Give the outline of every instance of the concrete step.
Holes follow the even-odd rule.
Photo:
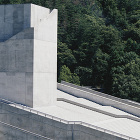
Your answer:
[[[111,117],[120,118],[126,118],[134,120],[140,122],[140,118],[139,118],[135,116],[130,114],[123,111],[110,106],[103,106],[98,104],[91,101],[86,100],[86,99],[74,97],[75,96],[70,95],[58,90],[58,96],[57,100],[58,102],[57,104],[62,107],[64,106],[60,104],[65,104],[63,103],[64,101],[66,105],[65,106],[66,109],[66,106],[69,106],[70,109],[70,105],[68,104],[71,104],[71,106],[74,105],[78,107],[80,107],[94,111],[100,113],[111,116]]]
[[[93,90],[86,89],[86,90],[79,86],[77,87],[76,85],[72,86],[68,84],[69,85],[65,84],[62,84],[58,83],[57,88],[57,89],[66,93],[77,97],[86,99],[94,102],[101,105],[107,106],[111,106],[118,109],[122,110],[129,113],[130,114],[132,114],[138,117],[140,117],[140,109],[139,105],[134,104],[130,102],[127,102],[121,99],[114,97],[111,96],[111,97],[105,94],[105,96],[103,93],[95,92],[91,91]]]

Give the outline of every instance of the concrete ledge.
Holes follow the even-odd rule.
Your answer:
[[[88,100],[96,102],[100,104],[114,107],[129,113],[138,117],[140,117],[140,108],[139,108],[135,106],[130,105],[126,103],[124,103],[121,101],[117,101],[117,100],[102,96],[102,93],[101,95],[87,91],[81,90],[83,89],[78,89],[78,88],[62,84],[58,83],[57,86],[58,90],[61,90],[62,91],[78,97],[88,99]]]
[[[74,105],[82,107],[87,109],[101,113],[107,115],[117,118],[125,118],[130,119],[135,121],[140,122],[140,118],[132,117],[134,116],[124,115],[116,115],[116,114],[101,110],[101,109],[96,108],[92,107],[82,104],[66,99],[62,98],[57,98],[57,101],[63,101]]]
[[[18,104],[16,105],[8,104],[5,99],[4,101],[6,102],[0,102],[0,109],[1,113],[0,117],[0,121],[2,121],[11,125],[13,125],[22,129],[24,129],[28,131],[32,131],[34,133],[57,140],[72,140],[72,139],[76,140],[113,140],[111,139],[123,140],[123,138],[129,139],[136,140],[136,139],[111,131],[98,127],[94,125],[88,124],[83,122],[75,121],[68,121],[64,120],[64,121],[57,117],[46,114],[46,116],[42,113],[42,115],[38,113],[41,113],[41,112],[36,111],[31,108],[27,107],[22,107],[19,105]],[[97,136],[95,135],[98,130],[99,135],[98,139],[97,138]],[[20,106],[19,107],[19,108],[16,107]],[[49,115],[49,119],[48,117]]]
[[[74,85],[74,84],[63,81],[62,80],[61,84],[76,88],[82,90],[92,93],[98,95],[109,98],[109,99],[113,99],[120,102],[128,104],[133,106],[138,107],[140,108],[140,103],[139,103],[125,99],[117,98],[119,97],[111,96],[111,95],[96,91],[82,86]]]

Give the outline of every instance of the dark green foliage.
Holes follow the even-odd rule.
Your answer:
[[[64,65],[63,65],[60,70],[59,81],[61,81],[59,82],[64,81],[72,83],[79,85],[80,85],[79,77],[78,77],[76,73],[71,73],[70,69]]]
[[[10,0],[10,3],[13,4],[21,4],[22,2],[22,0]]]
[[[92,84],[92,69],[91,68],[83,67],[80,66],[76,68],[75,71],[76,74],[79,75],[81,85],[88,86]]]
[[[32,3],[46,7],[51,9],[55,8],[59,10],[58,25],[58,81],[65,80],[65,81],[83,85],[104,88],[105,92],[122,98],[126,98],[134,100],[140,102],[140,0],[0,0],[0,4],[19,3]]]
[[[124,57],[124,65],[112,68],[112,79],[113,77],[112,89],[113,95],[124,98],[132,99],[136,101],[140,101],[140,59],[135,53],[131,52],[127,53],[126,53]]]
[[[65,43],[59,42],[58,43],[58,61],[60,66],[61,66],[65,64],[69,67],[71,67],[72,64],[73,66],[76,62],[76,60],[73,54],[72,55],[72,50],[68,48],[68,47]]]
[[[10,0],[0,0],[0,4],[9,4],[10,2]]]
[[[107,79],[109,68],[109,61],[110,57],[107,53],[103,53],[100,49],[98,50],[97,50],[95,59],[94,59],[93,74],[93,84],[98,86],[99,87],[103,88],[105,85],[104,86],[105,82],[109,79]]]

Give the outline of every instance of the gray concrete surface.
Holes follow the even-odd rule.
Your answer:
[[[10,139],[15,140],[52,140],[52,139],[45,137],[42,136],[31,132],[17,127],[1,122],[0,123],[0,139],[3,140],[12,140]]]
[[[30,27],[31,8],[30,9],[31,5],[29,4],[24,4],[26,5],[20,4],[18,5],[0,5],[0,33],[1,31],[0,37],[0,41],[4,41],[8,39],[19,32],[20,32],[25,29]]]
[[[31,107],[44,106],[55,104],[56,100],[57,78],[57,11],[55,8],[50,14],[50,9],[39,6],[32,4],[17,4],[13,5],[0,5],[0,97],[19,103],[24,104]]]
[[[16,5],[0,5],[0,72],[0,97],[29,106],[34,108],[39,107],[45,107],[55,105],[57,96],[56,97],[57,85],[57,10],[55,9],[50,12],[50,10],[33,4],[18,4]],[[14,107],[12,103],[5,103],[1,101],[0,104],[0,122],[2,122],[0,126],[0,138],[5,139],[32,140],[32,139],[36,140],[37,135],[40,135],[42,137],[48,137],[55,140],[122,140],[122,138],[115,136],[116,133],[112,132],[110,134],[104,129],[97,130],[97,126],[90,128],[90,124],[84,126],[81,121],[79,125],[75,122],[72,122],[72,124],[65,120],[59,119],[50,115],[47,117],[41,114],[37,114],[37,112],[32,112],[25,107],[24,106],[24,110],[20,107]],[[26,134],[24,130],[29,131]],[[77,90],[77,94],[79,94]],[[34,136],[31,134],[35,134]]]
[[[79,89],[75,87],[69,86],[71,85],[66,85],[58,83],[57,88],[62,91],[66,92],[72,95],[76,96],[80,98],[84,98],[89,100],[92,101],[93,101],[102,105],[105,105],[114,107],[129,113],[134,115],[140,117],[140,108],[136,106],[130,105],[126,103],[124,103],[121,101],[116,100],[108,97],[102,96],[102,93],[101,95],[99,94],[93,93],[85,90]]]
[[[82,103],[78,103],[64,98],[58,98],[57,101],[67,102],[68,103],[78,106],[88,109],[94,111],[104,114],[110,116],[117,118],[125,118],[130,119],[135,121],[140,122],[140,118],[133,116],[132,116],[129,114],[124,115],[120,115],[107,111],[105,111],[99,108],[87,106],[88,105],[83,105]]]
[[[19,128],[22,129],[24,129],[31,132],[37,134],[35,135],[40,135],[46,137],[48,137],[55,140],[123,140],[123,138],[119,138],[119,137],[108,134],[94,129],[83,126],[79,124],[66,124],[62,122],[58,122],[58,121],[29,112],[9,105],[4,103],[0,103],[0,121],[1,121]],[[27,137],[27,133],[26,136],[23,132],[16,130],[18,131],[15,131],[11,128],[6,126],[1,125],[0,128],[1,131],[0,136],[8,139],[15,137],[16,137],[22,140],[32,140],[32,136],[29,135],[30,138]],[[2,134],[5,133],[6,135]]]
[[[100,96],[115,100],[123,103],[128,104],[133,106],[138,107],[140,108],[140,103],[126,99],[122,99],[114,96],[111,96],[111,95],[100,92],[94,90],[83,86],[79,86],[74,84],[63,81],[61,81],[61,85],[62,84],[72,87],[85,91],[98,95],[100,95]]]

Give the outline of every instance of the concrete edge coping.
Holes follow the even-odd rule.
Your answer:
[[[88,92],[92,92],[92,93],[97,95],[97,94],[104,97],[115,100],[121,102],[125,102],[125,103],[136,107],[140,107],[140,103],[136,103],[138,102],[134,103],[136,102],[130,100],[130,101],[125,100],[127,99],[122,99],[111,95],[107,94],[94,90],[81,86],[75,85],[74,84],[63,81],[60,81],[62,82],[57,84],[61,84],[66,85],[68,86],[83,90]]]
[[[69,100],[64,98],[57,98],[57,101],[62,101],[72,104],[85,108],[90,110],[98,112],[103,114],[108,115],[112,117],[119,118],[125,118],[130,119],[135,121],[140,122],[140,118],[132,117],[134,116],[124,115],[119,115],[105,111],[97,108],[92,107],[82,104],[78,103],[74,101]]]
[[[5,123],[0,121],[0,124],[10,127],[13,127],[11,128],[16,129],[25,133],[27,133],[33,135],[33,136],[45,139],[49,140],[53,140],[53,139],[46,137],[43,136],[32,132],[30,131],[28,131],[24,129],[22,129],[18,127]]]
[[[78,90],[86,93],[94,96],[94,95],[99,97],[102,98],[113,101],[117,103],[119,103],[129,106],[139,109],[140,109],[140,108],[127,104],[114,100],[109,98],[105,97],[95,94],[89,92],[76,88],[62,84],[58,83],[60,86],[69,87],[69,88]],[[65,91],[59,87],[57,87],[57,89],[62,91],[67,92]],[[83,97],[82,97],[80,98],[85,98]],[[72,93],[72,95],[73,95],[73,94]],[[77,94],[77,96],[78,96],[78,95]]]

